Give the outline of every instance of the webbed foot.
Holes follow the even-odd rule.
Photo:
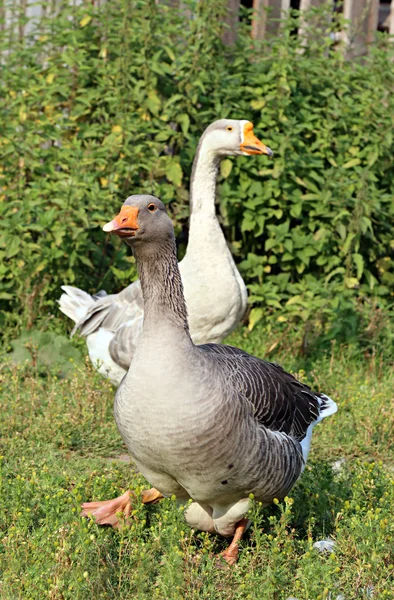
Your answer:
[[[82,503],[82,509],[81,516],[89,517],[91,514],[98,525],[109,525],[117,529],[121,524],[129,522],[132,506],[132,498],[136,495],[128,489],[124,494],[112,500],[89,502]],[[158,490],[152,488],[142,492],[142,502],[145,504],[154,503],[160,500],[163,496]]]

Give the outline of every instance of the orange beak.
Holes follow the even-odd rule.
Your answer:
[[[139,208],[134,206],[124,205],[118,215],[111,221],[103,226],[103,231],[114,233],[120,237],[131,237],[135,235],[135,231],[139,229],[137,220],[138,218]]]
[[[259,155],[263,154],[267,155],[271,157],[273,154],[272,150],[263,143],[254,135],[253,130],[253,125],[250,121],[244,124],[243,141],[240,145],[240,150],[245,153],[251,155]]]

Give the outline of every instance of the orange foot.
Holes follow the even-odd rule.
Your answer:
[[[122,522],[128,522],[131,512],[132,505],[131,498],[136,496],[129,490],[122,495],[115,499],[106,501],[88,502],[82,504],[82,511],[81,516],[89,517],[91,514],[95,519],[96,523],[100,525],[109,525],[114,528],[118,528]],[[164,497],[158,490],[152,488],[142,493],[142,501],[144,504],[156,502]],[[119,518],[121,514],[124,518]]]
[[[233,566],[237,563],[238,559],[238,549],[239,543],[244,533],[248,523],[248,519],[245,518],[240,521],[237,524],[232,542],[226,550],[221,553],[221,556],[226,562],[229,566]]]
[[[149,488],[151,489],[145,490],[142,493],[142,500],[143,504],[157,503],[160,500],[164,498],[164,497],[158,490],[154,488]]]

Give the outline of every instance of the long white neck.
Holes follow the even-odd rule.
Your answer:
[[[207,217],[215,217],[215,200],[216,182],[220,159],[213,151],[204,147],[204,140],[202,140],[198,146],[192,170],[190,193],[190,217],[197,214],[203,214]]]
[[[197,150],[195,159],[193,165],[190,192],[190,214],[189,235],[187,251],[187,255],[195,255],[208,252],[211,245],[226,247],[226,241],[218,221],[216,214],[215,202],[216,182],[220,160],[220,157],[210,149],[204,147],[204,139],[202,139]]]

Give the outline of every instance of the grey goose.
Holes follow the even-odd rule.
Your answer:
[[[144,317],[142,330],[127,374],[115,394],[114,415],[120,433],[138,469],[153,487],[143,495],[143,502],[152,502],[162,497],[175,495],[182,502],[193,499],[185,513],[186,522],[194,528],[235,538],[223,555],[228,564],[234,564],[238,554],[238,543],[246,527],[250,493],[265,505],[286,496],[303,471],[308,454],[314,425],[337,410],[335,402],[325,395],[313,391],[277,365],[255,357],[238,348],[214,343],[195,345],[191,339],[181,277],[177,261],[173,226],[161,201],[151,195],[133,195],[126,200],[118,216],[103,228],[123,238],[131,248],[136,259],[144,302]],[[115,500],[86,503],[82,505],[84,516],[92,515],[99,524],[117,525],[117,514],[121,509],[129,516],[132,503],[132,493],[128,491]]]
[[[247,305],[247,293],[245,285],[237,269],[216,215],[215,204],[216,179],[221,158],[227,156],[272,155],[272,151],[256,138],[253,132],[253,124],[245,120],[221,119],[208,126],[200,139],[193,165],[190,192],[190,217],[189,236],[186,254],[179,266],[184,286],[184,291],[189,309],[189,323],[192,339],[197,343],[220,342],[237,326],[245,313]],[[117,294],[107,295],[104,291],[93,297],[76,287],[62,286],[64,292],[59,301],[61,311],[76,322],[72,333],[77,331],[86,338],[90,358],[101,374],[107,377],[117,386],[120,382],[128,368],[141,332],[144,308],[140,282],[136,281]]]

